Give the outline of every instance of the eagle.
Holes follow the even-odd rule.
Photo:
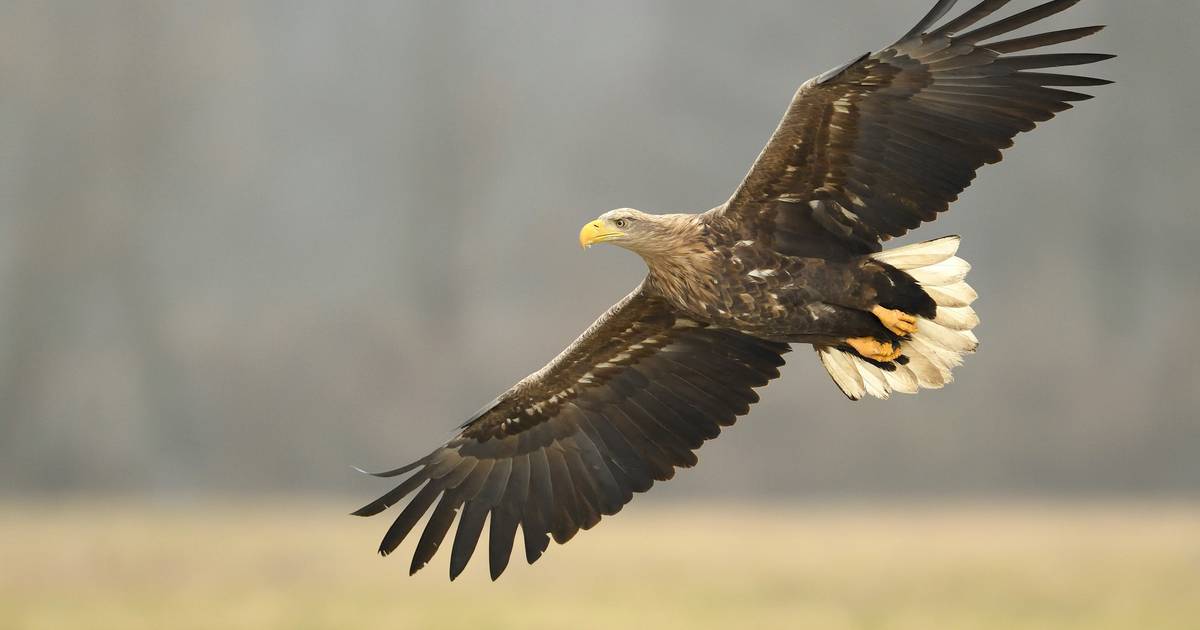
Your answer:
[[[697,463],[696,450],[749,411],[761,388],[777,377],[792,344],[810,344],[837,386],[851,400],[943,387],[952,380],[952,371],[976,346],[975,291],[964,281],[970,265],[957,256],[958,236],[884,250],[881,244],[939,216],[970,183],[981,166],[998,162],[1016,135],[1092,96],[1065,88],[1106,85],[1111,81],[1048,71],[1112,58],[1110,54],[1027,52],[1093,35],[1100,25],[1015,37],[1010,32],[1059,13],[1080,0],[1053,0],[980,26],[1011,0],[985,0],[944,23],[957,0],[941,0],[895,43],[810,79],[799,87],[774,133],[730,199],[699,214],[651,214],[628,208],[612,210],[585,224],[578,237],[584,248],[607,242],[639,254],[649,270],[644,279],[544,367],[523,379],[467,419],[453,438],[413,463],[374,475],[401,479],[393,489],[353,514],[368,517],[408,499],[378,547],[387,556],[429,515],[411,558],[410,575],[429,563],[458,517],[449,562],[450,580],[462,573],[488,524],[489,570],[494,580],[507,568],[519,527],[527,562],[537,561],[553,540],[561,544],[619,510],[637,494]]]

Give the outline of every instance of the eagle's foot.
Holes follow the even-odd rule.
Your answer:
[[[890,309],[877,305],[872,308],[872,312],[889,331],[899,336],[904,337],[917,332],[917,318],[914,316],[899,310]]]
[[[882,342],[870,337],[862,337],[858,338],[847,338],[845,342],[861,355],[872,360],[883,363],[893,361],[901,356],[902,352],[899,345],[894,345],[888,342]]]

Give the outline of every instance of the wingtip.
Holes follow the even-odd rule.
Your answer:
[[[532,552],[528,545],[526,545],[526,549],[525,558],[528,565],[533,565],[544,553],[545,549],[539,550],[534,549]]]
[[[504,572],[508,565],[506,557],[504,562],[498,565],[489,564],[489,573],[491,581],[495,582]]]
[[[919,22],[915,25],[902,37],[896,42],[897,44],[918,36],[924,33],[946,15],[956,4],[958,0],[939,0]]]
[[[508,568],[509,564],[505,562],[503,566],[488,566],[487,571],[487,575],[492,577],[492,582],[499,580],[500,576],[504,575],[504,570]]]
[[[354,465],[349,466],[354,470],[360,473],[374,477],[385,478],[395,477],[411,471],[422,465],[426,464],[429,457],[425,457],[401,467],[389,470],[372,472]]]
[[[381,513],[391,507],[392,503],[381,503],[379,499],[367,504],[350,513],[351,516],[368,517]]]

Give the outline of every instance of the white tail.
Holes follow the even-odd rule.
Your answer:
[[[964,280],[971,265],[955,255],[961,241],[958,236],[950,236],[877,253],[871,257],[908,273],[937,304],[936,317],[932,320],[919,318],[916,332],[901,343],[902,355],[908,359],[905,365],[895,363],[895,371],[887,371],[853,354],[831,347],[818,348],[820,359],[835,382],[850,399],[857,400],[868,394],[885,400],[892,392],[915,393],[921,388],[933,389],[940,388],[953,380],[952,369],[962,364],[963,355],[974,351],[979,343],[972,330],[980,321],[970,305],[978,295]]]

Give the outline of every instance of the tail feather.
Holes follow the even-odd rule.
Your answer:
[[[849,353],[830,347],[819,347],[818,352],[821,362],[836,383],[846,396],[855,401],[863,397],[867,392],[864,382],[863,371],[859,365],[870,365],[860,359],[856,362],[857,357]]]
[[[979,324],[980,321],[978,315],[969,307],[961,307],[943,306],[939,305],[934,322],[949,329],[960,331],[969,331]]]
[[[973,303],[978,296],[974,289],[964,282],[943,286],[922,286],[926,293],[935,300],[939,306],[954,307],[966,307]]]
[[[935,264],[912,268],[908,270],[901,269],[905,271],[923,286],[944,286],[956,284],[963,281],[971,266],[964,259],[953,256]]]
[[[956,255],[960,240],[956,235],[906,246],[874,254],[874,258],[909,274],[938,306],[934,318],[919,318],[917,332],[901,341],[902,360],[880,367],[851,352],[834,347],[821,347],[817,349],[821,361],[835,382],[849,398],[856,400],[868,394],[885,400],[892,392],[915,393],[920,389],[938,389],[953,380],[952,369],[962,364],[963,355],[974,352],[979,342],[972,331],[980,320],[970,306],[978,295],[964,280],[971,266]]]

